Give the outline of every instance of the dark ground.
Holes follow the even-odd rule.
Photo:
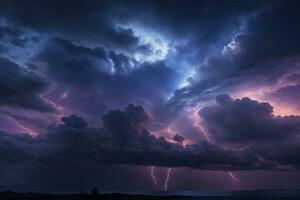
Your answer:
[[[243,192],[236,192],[231,194],[225,195],[219,195],[213,196],[215,195],[203,196],[194,196],[172,195],[173,196],[165,195],[138,195],[117,193],[92,195],[88,194],[65,194],[31,193],[16,193],[7,191],[5,192],[0,192],[0,200],[168,200],[191,200],[189,199],[198,200],[274,200],[296,200],[300,199],[300,196],[298,192],[294,193],[279,194],[268,191],[268,193],[262,193],[261,191]]]

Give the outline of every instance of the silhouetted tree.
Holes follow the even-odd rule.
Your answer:
[[[95,186],[94,186],[91,191],[91,195],[94,196],[98,196],[99,195],[98,188]]]

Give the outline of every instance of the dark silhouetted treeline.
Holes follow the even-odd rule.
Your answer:
[[[243,195],[239,196],[203,196],[199,197],[191,196],[166,196],[144,195],[136,195],[123,193],[119,193],[103,194],[96,192],[89,194],[85,193],[77,194],[62,194],[40,193],[17,193],[9,191],[0,192],[0,200],[300,200],[299,196],[293,196],[285,197],[287,196],[265,197],[259,196],[252,194],[248,196]]]

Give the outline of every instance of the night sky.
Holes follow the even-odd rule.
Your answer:
[[[284,188],[291,189],[300,189],[300,6],[300,1],[284,0],[280,1],[210,0],[164,0],[98,1],[86,0],[78,1],[34,0],[0,0],[0,190],[52,192],[77,192],[87,190],[96,185],[101,191],[210,190],[244,190]]]

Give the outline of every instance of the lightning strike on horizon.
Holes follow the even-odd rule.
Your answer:
[[[193,114],[194,118],[193,117],[194,121],[194,126],[197,127],[200,131],[201,129],[201,131],[205,138],[207,142],[210,142],[211,140],[208,133],[207,133],[205,129],[202,128],[196,119],[198,119],[198,117],[197,113],[195,113]],[[235,182],[239,182],[239,180],[232,172],[228,172],[229,177]]]
[[[155,175],[154,174],[154,166],[153,167],[152,165],[150,170],[151,170],[150,174],[153,181],[155,187],[157,184],[157,180]]]
[[[168,168],[167,173],[167,174],[164,184],[164,190],[167,191],[168,189],[168,183],[171,173],[170,175],[171,169],[172,168]],[[152,179],[155,186],[157,185],[157,178],[154,174],[155,167],[153,166],[151,166],[151,168],[150,175]],[[171,132],[173,132],[173,130],[168,126],[166,129],[166,131]],[[172,142],[176,143],[176,141],[175,141],[171,139],[167,141]]]
[[[232,172],[228,172],[228,174],[233,181],[235,182],[239,182],[239,180]]]
[[[167,174],[164,185],[164,190],[167,191],[168,189],[168,182],[170,177],[171,169],[172,168],[168,168],[167,173]]]

